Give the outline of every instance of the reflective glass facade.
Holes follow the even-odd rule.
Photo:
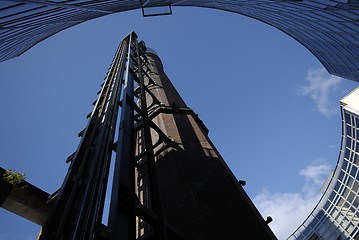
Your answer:
[[[315,209],[305,221],[288,239],[291,240],[297,239],[304,240],[324,239],[329,240],[359,240],[359,192],[359,176],[358,172],[359,164],[359,88],[358,88],[341,100],[342,124],[342,144],[340,153],[336,168],[329,178],[324,194]]]
[[[359,0],[354,0],[171,0],[171,6],[194,6],[220,9],[245,15],[265,22],[281,30],[294,38],[308,49],[317,57],[330,73],[353,80],[359,81]],[[151,0],[145,1],[123,0],[100,0],[96,1],[84,0],[1,0],[0,5],[0,62],[19,55],[40,41],[62,30],[87,20],[113,13],[140,8],[147,9],[169,6],[169,0]]]

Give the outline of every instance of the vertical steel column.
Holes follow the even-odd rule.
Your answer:
[[[148,116],[146,96],[144,79],[142,73],[142,65],[140,52],[138,44],[136,42],[136,54],[138,70],[138,74],[140,89],[140,100],[141,106],[143,127],[144,141],[148,166],[149,181],[151,194],[150,192],[152,206],[155,213],[157,217],[156,227],[157,233],[157,238],[161,240],[166,240],[167,238],[166,228],[164,223],[164,219],[161,202],[159,188],[158,180],[155,167],[155,159],[154,155],[152,139],[151,134],[150,120]]]
[[[52,239],[57,240],[63,239],[70,240],[90,240],[95,239],[98,235],[101,222],[111,156],[114,133],[116,126],[119,105],[118,101],[121,90],[121,82],[123,78],[123,44],[121,44],[110,67],[107,77],[94,109],[91,115],[87,126],[81,135],[83,135],[77,150],[71,162],[70,168],[61,188],[54,207],[43,229],[40,240],[48,240]]]
[[[135,155],[134,148],[134,112],[133,108],[134,100],[134,91],[133,60],[131,56],[133,56],[133,51],[131,47],[132,43],[136,41],[137,35],[133,32],[126,38],[127,58],[125,73],[124,92],[122,99],[122,107],[120,125],[116,151],[116,160],[115,164],[112,190],[109,216],[108,223],[108,234],[109,240],[115,240],[119,239],[124,240],[130,240],[135,239],[135,205],[134,162]]]
[[[136,238],[136,209],[143,214],[147,211],[156,230],[156,239],[167,240],[166,227],[162,210],[158,181],[155,167],[154,148],[151,137],[151,126],[159,133],[162,141],[169,141],[154,123],[149,119],[146,98],[146,87],[144,82],[142,68],[144,64],[141,60],[140,49],[137,40],[137,35],[133,32],[122,40],[111,65],[104,84],[89,120],[87,127],[80,134],[82,138],[77,150],[70,159],[71,163],[69,170],[58,195],[53,210],[44,227],[40,240],[95,240],[99,237],[110,163],[113,147],[116,146],[116,153],[113,182],[107,232],[108,240],[132,240]],[[135,138],[134,115],[135,109],[141,116],[144,135],[145,152],[149,168],[148,172],[151,195],[152,210],[144,210],[142,206],[136,206],[135,183]],[[134,101],[135,89],[134,91],[135,80],[139,81],[141,110]],[[122,105],[117,144],[113,143],[120,104]],[[135,64],[139,67],[135,70]]]

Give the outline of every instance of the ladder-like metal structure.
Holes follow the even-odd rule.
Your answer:
[[[208,130],[193,111],[187,106],[164,72],[162,63],[158,56],[145,46],[143,41],[138,42],[136,33],[132,32],[121,41],[95,102],[93,111],[87,116],[89,119],[86,128],[79,133],[81,140],[77,149],[67,160],[70,164],[68,172],[60,189],[52,195],[42,192],[33,185],[29,185],[29,189],[15,190],[20,188],[1,179],[0,204],[5,208],[43,226],[39,239],[44,240],[170,240],[213,239],[277,239],[268,227],[269,221],[264,220],[241,186],[243,181],[238,182],[208,137]],[[110,198],[108,220],[106,225],[102,223],[106,198]],[[106,195],[109,176],[113,176],[111,193]],[[31,208],[31,212],[27,214],[17,209],[21,204],[25,210]],[[23,199],[18,200],[10,198],[26,193]]]
[[[154,148],[162,144],[162,149],[173,144],[171,140],[151,121],[148,115],[151,106],[147,106],[147,98],[152,98],[152,102],[158,101],[148,88],[153,82],[147,73],[149,69],[146,65],[145,46],[144,42],[138,42],[136,33],[132,32],[121,41],[101,89],[93,110],[88,116],[89,120],[85,129],[78,134],[82,137],[77,150],[67,160],[70,164],[69,170],[61,187],[54,198],[54,206],[46,223],[43,228],[40,240],[78,240],[107,239],[112,240],[119,239],[128,240],[141,238],[137,232],[139,223],[144,221],[151,226],[152,231],[145,236],[146,239],[182,239],[176,232],[165,220],[163,215],[155,166],[155,157]],[[148,171],[150,192],[150,205],[146,206],[139,200],[135,193],[135,172],[136,164],[140,161],[146,161]],[[115,161],[109,215],[107,227],[101,223],[104,209],[105,198],[109,175],[111,159]],[[135,153],[135,137],[137,132],[141,132],[144,149],[143,153]],[[157,143],[152,143],[151,131],[155,131],[159,137]],[[111,156],[115,153],[115,157]]]

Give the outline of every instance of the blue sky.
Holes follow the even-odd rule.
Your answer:
[[[359,83],[327,75],[316,58],[300,44],[280,31],[253,19],[222,11],[187,7],[176,7],[172,16],[143,18],[139,10],[116,14],[87,22],[64,31],[40,43],[18,58],[0,63],[1,84],[0,105],[2,111],[0,123],[0,163],[3,168],[14,169],[27,175],[27,180],[48,192],[56,191],[65,176],[67,168],[66,159],[76,148],[79,140],[76,134],[86,126],[85,116],[92,110],[92,105],[120,40],[132,30],[162,57],[166,72],[188,105],[195,110],[210,130],[210,137],[236,176],[247,181],[245,189],[264,216],[271,215],[274,219],[270,226],[280,239],[285,239],[304,219],[315,205],[319,195],[319,190],[329,171],[334,167],[340,150],[341,132],[341,120],[339,110],[339,100]],[[39,230],[38,226],[0,209],[0,240],[35,239]]]

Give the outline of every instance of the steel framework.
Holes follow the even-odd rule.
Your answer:
[[[276,239],[259,213],[241,187],[242,181],[237,181],[208,139],[208,130],[194,112],[188,108],[166,76],[159,58],[148,50],[143,41],[138,42],[136,33],[131,32],[120,43],[95,102],[93,111],[87,116],[89,120],[86,128],[79,133],[81,139],[77,150],[68,157],[69,169],[61,187],[51,195],[24,181],[20,186],[11,185],[0,176],[0,205],[8,210],[43,226],[39,240],[111,240],[156,239],[160,240],[203,239],[233,239],[233,236],[246,236],[263,239]],[[107,225],[102,224],[108,181],[111,174],[113,178],[108,220]],[[110,172],[110,163],[114,161],[113,173]],[[183,166],[178,168],[180,161]],[[6,171],[0,168],[0,173]],[[168,136],[171,132],[173,139]]]
[[[79,133],[82,139],[76,152],[69,157],[70,167],[62,186],[56,196],[56,202],[43,229],[40,239],[87,239],[135,239],[136,229],[136,216],[155,226],[156,239],[167,239],[167,235],[172,233],[166,229],[161,208],[161,203],[158,191],[158,184],[154,165],[153,146],[151,140],[150,129],[154,129],[161,135],[161,142],[171,143],[169,139],[149,120],[146,105],[145,86],[143,80],[143,61],[141,56],[145,48],[144,42],[138,43],[136,34],[133,32],[122,40],[110,67],[92,113],[88,115],[89,120],[86,128]],[[150,184],[152,200],[152,210],[140,204],[135,194],[135,159],[134,143],[135,131],[144,131],[146,149],[146,159],[149,165]],[[109,218],[107,227],[101,224],[112,151],[116,152]],[[114,143],[115,132],[117,128],[117,120],[121,108],[118,130],[117,142]],[[141,103],[141,107],[136,106],[136,100]]]

